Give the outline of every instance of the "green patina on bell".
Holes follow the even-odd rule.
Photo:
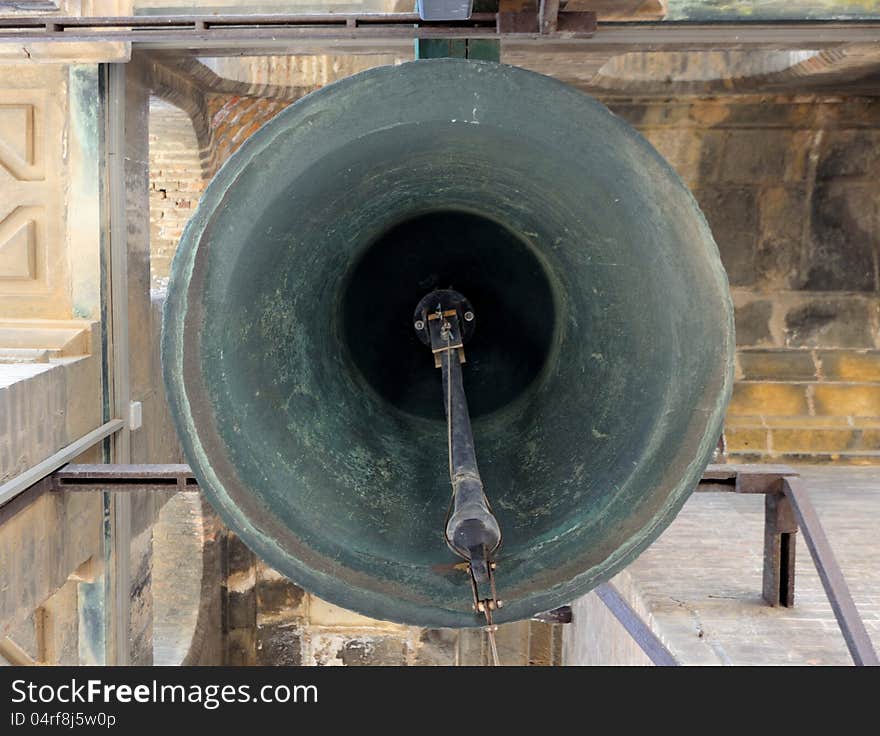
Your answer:
[[[733,325],[727,282],[709,228],[685,185],[647,142],[595,100],[550,78],[494,63],[444,59],[373,69],[322,89],[288,108],[251,137],[214,178],[186,230],[175,259],[165,313],[163,347],[165,378],[178,431],[201,486],[224,519],[269,564],[324,599],[378,618],[429,626],[476,626],[469,581],[443,538],[451,493],[439,372],[413,329],[413,307],[431,289],[454,289],[466,295],[479,317],[463,370],[482,482],[504,534],[495,577],[504,606],[495,621],[521,619],[569,602],[630,563],[670,522],[698,481],[719,436],[732,381]]]

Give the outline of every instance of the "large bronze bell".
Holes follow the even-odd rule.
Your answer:
[[[483,621],[474,614],[469,575],[445,539],[451,489],[440,372],[413,325],[413,309],[431,291],[452,289],[466,297],[477,319],[461,365],[482,484],[504,537],[493,555],[501,621],[521,619],[569,602],[630,563],[670,522],[695,486],[717,443],[732,382],[733,324],[727,281],[711,233],[691,194],[670,167],[644,139],[595,100],[553,79],[499,64],[447,59],[373,69],[317,91],[287,109],[252,136],[215,176],[185,232],[175,259],[165,314],[163,346],[165,379],[178,430],[199,483],[227,523],[267,562],[314,593],[339,605],[382,619],[429,626],[477,626]]]

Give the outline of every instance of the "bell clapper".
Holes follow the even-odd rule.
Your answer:
[[[496,595],[493,555],[501,543],[501,531],[484,491],[477,464],[473,435],[463,383],[461,365],[465,363],[464,344],[474,332],[475,314],[466,297],[453,290],[435,290],[424,297],[416,308],[414,325],[421,340],[431,348],[436,367],[441,369],[447,427],[449,471],[452,488],[451,505],[445,528],[446,541],[452,551],[467,561],[473,596],[474,613],[485,617],[494,664],[498,664],[494,635],[493,612],[502,606]]]

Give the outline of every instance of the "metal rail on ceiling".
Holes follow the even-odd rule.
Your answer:
[[[874,21],[716,22],[609,22],[596,24],[595,13],[560,11],[556,30],[540,33],[536,15],[534,24],[522,21],[522,14],[500,13],[476,13],[466,22],[428,22],[411,13],[313,14],[279,15],[193,15],[94,17],[0,17],[0,43],[112,41],[131,42],[141,49],[207,51],[219,54],[280,51],[304,44],[325,44],[335,47],[363,44],[369,48],[384,47],[416,38],[499,38],[511,43],[555,45],[582,50],[683,50],[753,48],[792,49],[818,49],[848,43],[880,43],[880,18]]]

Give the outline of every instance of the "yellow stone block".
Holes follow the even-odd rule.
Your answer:
[[[860,449],[867,450],[880,451],[880,427],[862,429],[860,432],[857,430],[859,436],[858,441]]]
[[[839,428],[831,429],[806,429],[786,428],[771,430],[771,436],[773,452],[791,452],[830,453],[846,451],[852,447],[854,438],[854,431],[850,429]]]
[[[373,619],[334,605],[316,597],[309,595],[308,613],[309,623],[314,626],[321,626],[363,628],[371,629],[378,628],[400,631],[406,631],[407,627],[390,622]]]
[[[849,417],[843,416],[777,416],[773,417],[766,417],[764,422],[770,429],[781,428],[805,428],[828,429],[838,427],[850,427],[852,424]]]
[[[745,452],[762,452],[768,450],[768,429],[761,427],[728,427],[725,431],[726,444],[728,452],[736,453]]]
[[[826,383],[828,384],[817,384],[814,389],[814,398],[815,414],[820,415],[855,416],[870,416],[874,417],[880,415],[880,384],[860,384],[856,383],[840,384]]]
[[[772,351],[756,350],[748,351],[744,350],[739,353],[738,358],[743,378],[749,380],[811,381],[816,379],[816,368],[811,352],[803,350],[782,350]]]
[[[728,415],[760,415],[764,416],[793,415],[802,415],[808,413],[805,388],[803,384],[793,384],[777,382],[764,382],[760,383],[740,382],[734,386],[733,395],[728,410]]]
[[[824,377],[829,380],[880,382],[880,352],[874,351],[823,351],[820,355]]]

